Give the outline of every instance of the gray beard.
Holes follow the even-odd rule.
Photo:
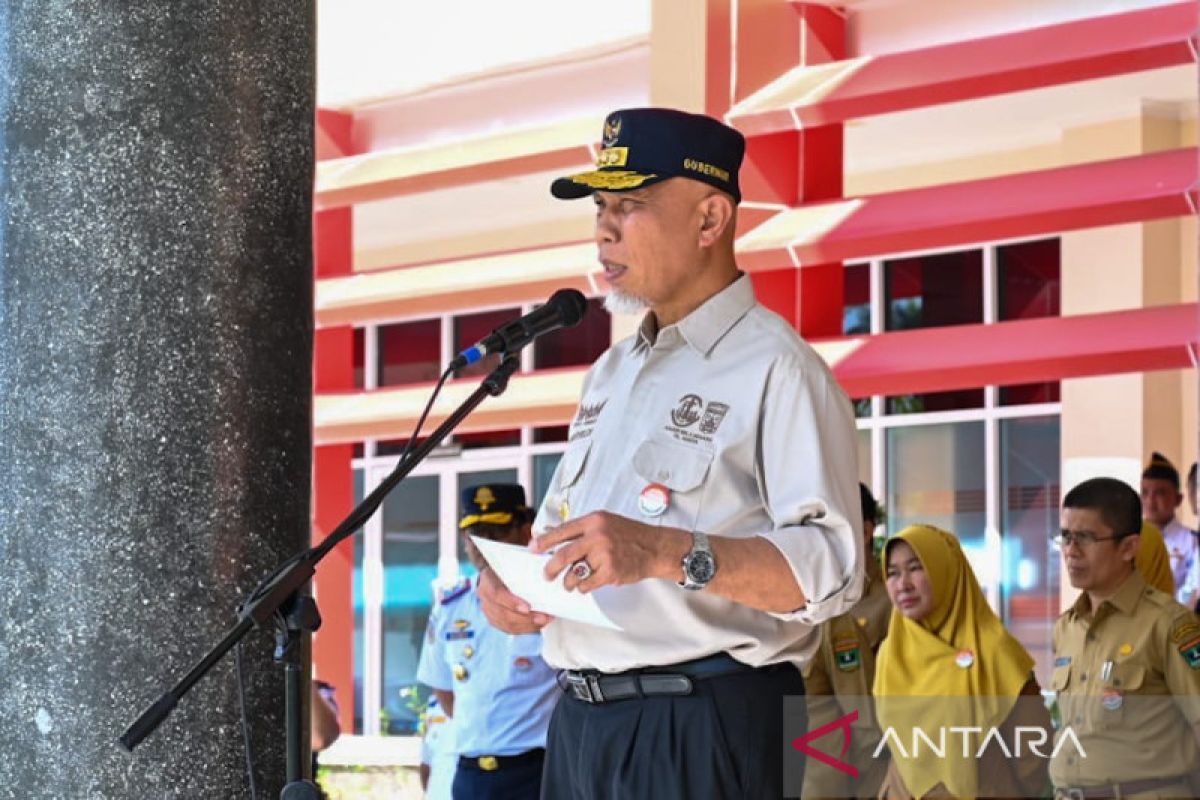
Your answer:
[[[637,315],[649,308],[648,304],[642,299],[626,293],[613,289],[604,297],[604,307],[610,313],[616,315]]]

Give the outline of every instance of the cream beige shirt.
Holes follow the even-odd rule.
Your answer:
[[[1140,573],[1134,572],[1110,599],[1092,609],[1086,592],[1058,619],[1054,631],[1055,662],[1051,687],[1056,693],[1063,725],[1072,727],[1086,757],[1065,742],[1050,764],[1050,776],[1057,787],[1076,787],[1182,776],[1200,768],[1200,754],[1192,727],[1200,722],[1200,625],[1193,613],[1168,595],[1146,584]]]
[[[603,587],[595,593],[600,607],[625,630],[619,632],[565,620],[554,620],[544,631],[544,658],[551,666],[614,672],[641,666],[671,664],[724,651],[755,667],[788,660],[803,664],[819,644],[816,624],[849,610],[859,598],[864,575],[854,425],[851,405],[823,361],[782,318],[757,304],[749,277],[742,276],[681,321],[658,330],[649,314],[637,335],[612,346],[589,371],[568,443],[533,527],[538,535],[561,521],[604,510],[652,525],[704,531],[711,536],[767,539],[784,555],[809,602],[792,613],[771,615],[702,591],[689,591],[668,580],[653,579],[622,587]],[[654,483],[669,491],[666,510],[657,515],[653,496],[641,501],[641,494]]]

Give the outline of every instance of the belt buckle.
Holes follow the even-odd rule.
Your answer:
[[[599,685],[599,677],[594,675],[573,674],[567,673],[567,680],[570,685],[573,696],[582,701],[591,704],[603,703],[605,699]]]
[[[483,756],[478,758],[478,765],[481,770],[486,771],[496,771],[499,767],[498,759],[494,756]]]

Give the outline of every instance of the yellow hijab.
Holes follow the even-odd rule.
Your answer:
[[[1169,556],[1162,533],[1158,527],[1150,522],[1144,520],[1140,532],[1140,543],[1135,556],[1135,564],[1144,579],[1148,584],[1173,597],[1175,593],[1174,577],[1171,569]]]
[[[1031,675],[1034,659],[1006,629],[989,606],[955,535],[932,526],[918,525],[903,529],[885,548],[882,558],[885,571],[887,555],[895,539],[908,543],[921,562],[934,594],[934,606],[926,620],[912,621],[893,608],[889,632],[878,653],[874,691],[880,723],[885,733],[890,726],[907,750],[911,745],[914,724],[936,739],[939,727],[974,726],[985,732],[1003,722],[1011,712],[1018,696]],[[948,735],[946,758],[931,757],[927,748],[916,758],[893,752],[894,762],[912,795],[919,799],[941,781],[955,798],[974,798],[977,792],[977,767],[972,746],[970,758],[962,758],[961,737]],[[903,701],[908,696],[939,698],[971,697],[970,703]]]

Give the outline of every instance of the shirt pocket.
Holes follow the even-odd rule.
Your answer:
[[[558,486],[559,490],[570,488],[578,482],[583,473],[592,445],[591,439],[571,444],[564,453],[560,464]]]
[[[556,480],[547,496],[551,513],[551,524],[556,525],[578,515],[570,509],[572,502],[577,502],[580,498],[572,497],[572,491],[582,478],[588,459],[592,445],[591,439],[585,439],[570,444],[564,453],[558,467]]]
[[[1101,730],[1109,730],[1125,728],[1130,720],[1137,718],[1139,709],[1130,709],[1130,704],[1147,703],[1147,698],[1139,697],[1146,680],[1146,666],[1133,660],[1114,664],[1110,678],[1101,684],[1097,708],[1095,709],[1097,728]]]
[[[670,493],[666,510],[657,517],[658,524],[689,529],[695,528],[703,506],[704,484],[713,460],[714,453],[663,440],[649,439],[639,445],[633,456],[633,469],[642,482],[638,489],[638,496],[649,484],[660,484],[667,487]],[[647,521],[655,515],[645,513],[639,501],[637,517]]]

